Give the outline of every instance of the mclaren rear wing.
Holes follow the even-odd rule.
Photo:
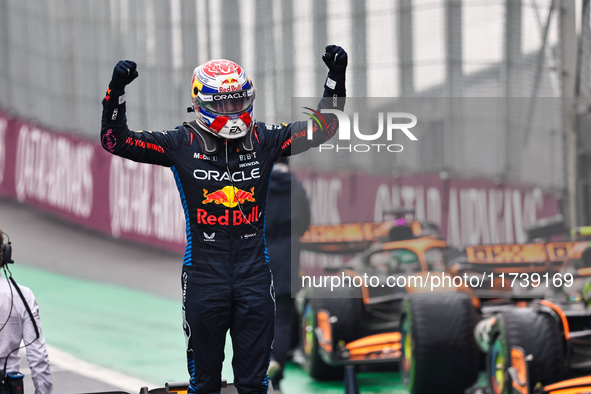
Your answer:
[[[526,270],[552,271],[558,269],[568,261],[577,260],[581,261],[584,267],[590,267],[591,247],[589,241],[565,241],[563,242],[529,243],[525,244],[498,244],[469,246],[465,248],[465,254],[455,258],[447,264],[453,271],[488,271],[492,269],[499,273],[509,269],[513,272],[520,268]]]
[[[384,242],[408,240],[426,236],[438,236],[438,228],[431,223],[425,223],[417,221],[407,221],[401,217],[397,219],[383,222],[363,222],[326,225],[311,225],[306,232],[300,239],[302,247],[305,250],[321,253],[348,254],[355,254],[364,251],[376,242]]]

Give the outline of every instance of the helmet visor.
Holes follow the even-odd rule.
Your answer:
[[[251,109],[254,99],[253,89],[224,93],[219,93],[208,95],[202,95],[200,92],[197,101],[198,106],[213,114],[222,115],[228,115],[241,113],[247,111],[250,107]]]

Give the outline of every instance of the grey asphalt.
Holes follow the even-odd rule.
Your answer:
[[[182,254],[167,251],[126,241],[116,240],[100,233],[79,228],[55,216],[7,199],[0,199],[0,227],[9,235],[17,261],[30,266],[44,269],[74,277],[123,286],[160,296],[180,300],[180,279],[182,263]]]
[[[52,377],[54,384],[54,394],[72,394],[93,393],[121,391],[127,392],[123,388],[108,384],[101,381],[89,378],[76,373],[74,371],[62,369],[51,364]],[[21,373],[25,374],[24,382],[25,394],[35,394],[34,387],[25,357],[21,358]],[[139,393],[140,387],[137,391],[129,394],[135,394]],[[86,389],[81,390],[81,386]]]

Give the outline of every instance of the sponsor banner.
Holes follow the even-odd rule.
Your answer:
[[[94,181],[94,174],[100,172],[104,163],[99,160],[102,148],[83,139],[66,134],[54,133],[40,127],[35,124],[22,121],[0,110],[0,195],[16,199],[22,203],[35,206],[46,211],[54,212],[71,222],[104,231],[108,231],[108,223],[100,220],[93,222],[102,216],[106,216],[108,205],[95,204],[97,200],[104,199],[107,188],[98,189]]]
[[[108,207],[111,235],[118,238],[128,239],[177,251],[184,251],[186,240],[186,226],[180,198],[171,169],[164,167],[133,162],[104,152],[110,159],[110,168],[103,174],[97,174],[98,179],[104,178],[108,183],[105,187],[109,190]]]
[[[8,191],[14,190],[14,164],[16,160],[16,140],[18,135],[15,129],[16,120],[8,114],[0,110],[0,193],[3,195],[8,194]]]
[[[559,200],[554,194],[545,192],[541,188],[505,183],[496,183],[486,180],[450,178],[442,179],[439,174],[396,176],[385,176],[365,174],[350,174],[339,172],[306,171],[298,169],[295,173],[301,181],[309,197],[313,224],[328,224],[351,223],[362,221],[380,221],[393,217],[393,210],[414,210],[417,219],[434,223],[439,227],[441,235],[453,246],[488,243],[521,243],[527,241],[523,229],[544,218],[548,218],[559,214]],[[302,252],[302,266],[312,270],[323,267],[343,264],[343,257],[336,255],[322,255]]]
[[[519,243],[527,241],[523,229],[542,219],[559,215],[559,201],[554,194],[545,192],[540,188],[504,183],[500,184],[485,180],[452,178],[442,180],[438,174],[424,175],[390,176],[297,170],[296,174],[303,184],[310,199],[313,224],[328,224],[351,223],[362,221],[380,221],[390,218],[394,210],[414,210],[418,220],[432,222],[438,226],[442,235],[451,244],[457,246],[482,243]]]
[[[184,215],[172,173],[168,168],[137,163],[117,157],[105,151],[98,141],[94,142],[70,134],[51,131],[32,123],[20,120],[0,109],[0,196],[11,198],[53,214],[72,223],[119,238],[138,242],[179,252],[184,251],[186,239]]]

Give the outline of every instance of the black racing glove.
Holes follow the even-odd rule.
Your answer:
[[[113,71],[112,78],[109,84],[109,89],[105,97],[105,101],[110,102],[112,97],[118,101],[110,104],[114,105],[122,104],[123,100],[119,99],[124,95],[125,90],[125,86],[132,82],[136,78],[138,77],[137,65],[135,62],[128,60],[121,60],[116,65]]]
[[[128,60],[120,60],[116,65],[114,69],[111,81],[109,85],[111,89],[123,90],[125,86],[131,83],[139,75],[137,70],[137,66],[135,62]]]
[[[322,57],[323,60],[329,69],[326,81],[324,86],[325,90],[325,96],[330,95],[345,96],[346,92],[345,85],[345,75],[348,62],[348,56],[346,52],[342,47],[334,45],[330,45],[325,47],[325,52]]]

